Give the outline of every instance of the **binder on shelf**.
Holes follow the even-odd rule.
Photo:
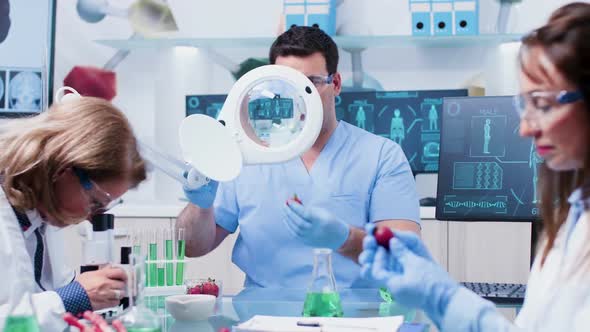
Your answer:
[[[428,36],[432,35],[431,14],[431,0],[409,0],[409,6],[411,17],[412,31],[412,35],[417,36]]]
[[[454,31],[456,35],[479,35],[479,0],[454,0],[453,4],[454,16]]]
[[[330,35],[334,35],[336,26],[335,17],[336,19],[336,0],[284,0],[285,29],[289,29],[292,25],[303,26],[311,26],[316,24],[325,32]]]
[[[441,36],[449,36],[453,34],[453,1],[449,0],[432,0],[432,20],[433,34]]]

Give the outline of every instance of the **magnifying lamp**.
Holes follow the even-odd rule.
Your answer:
[[[219,181],[228,181],[238,176],[243,165],[277,163],[293,159],[301,155],[313,145],[321,130],[323,118],[323,110],[319,93],[311,81],[304,75],[298,71],[289,67],[276,65],[267,65],[256,68],[242,76],[232,87],[220,112],[217,120],[201,114],[192,115],[184,119],[179,130],[180,144],[184,159],[207,177]]]

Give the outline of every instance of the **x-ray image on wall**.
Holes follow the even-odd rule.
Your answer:
[[[55,25],[55,12],[56,0],[0,0],[0,118],[7,118],[28,116],[38,114],[43,111],[51,104],[53,73],[53,64]]]
[[[40,112],[43,100],[43,84],[40,72],[23,70],[24,71],[10,71],[8,77],[8,83],[7,96],[8,104],[7,111],[12,112],[21,112],[25,113]]]

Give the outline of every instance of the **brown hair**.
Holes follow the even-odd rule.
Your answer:
[[[109,180],[129,180],[134,187],[146,178],[145,164],[138,151],[137,143],[129,123],[124,114],[107,101],[89,96],[53,105],[49,110],[34,117],[12,120],[0,129],[0,171],[3,177],[2,187],[10,203],[19,210],[25,210],[37,208],[41,204],[48,214],[62,223],[68,223],[68,217],[61,212],[56,201],[54,182],[60,173],[71,166],[86,170],[90,178],[96,181]]]
[[[551,76],[546,64],[539,56],[541,52],[566,80],[577,86],[583,95],[586,110],[590,111],[587,106],[590,98],[590,4],[578,2],[566,5],[556,10],[551,16],[547,24],[535,30],[523,38],[519,59],[521,69],[525,75],[535,82],[550,82],[554,80]],[[543,264],[550,250],[553,246],[559,230],[566,220],[569,209],[568,198],[574,189],[587,182],[590,174],[590,150],[588,148],[583,168],[578,170],[557,172],[550,170],[544,163],[540,168],[539,187],[541,194],[541,211],[543,220],[544,236],[545,242],[542,255],[541,264]]]

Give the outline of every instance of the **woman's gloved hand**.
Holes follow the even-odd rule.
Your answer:
[[[284,221],[288,230],[296,237],[307,245],[318,248],[329,248],[335,250],[341,247],[348,238],[350,231],[348,224],[339,220],[331,213],[327,210],[320,207],[309,206],[305,206],[294,200],[289,200],[283,209],[285,216]]]
[[[371,263],[373,260],[378,246],[375,238],[373,235],[374,229],[379,226],[373,223],[368,223],[365,227],[366,236],[363,240],[363,251],[359,257],[359,261],[362,265],[363,260],[368,263],[362,266],[366,267],[361,270],[363,277],[370,277],[371,269]],[[431,261],[434,261],[431,256],[428,250],[424,245],[419,236],[413,232],[405,231],[395,231],[395,236],[400,240],[413,252],[417,255]]]
[[[185,195],[189,202],[202,208],[209,208],[212,206],[216,196],[218,186],[218,182],[210,179],[209,183],[205,185],[193,190],[183,187]]]
[[[407,232],[395,232],[395,236],[390,241],[390,249],[389,253],[384,247],[377,246],[371,232],[367,232],[364,242],[364,250],[359,259],[362,266],[362,273],[369,274],[374,279],[386,285],[396,301],[403,305],[423,310],[433,321],[436,325],[440,326],[449,302],[460,286],[457,282],[451,279],[447,272],[435,263],[421,241]]]

